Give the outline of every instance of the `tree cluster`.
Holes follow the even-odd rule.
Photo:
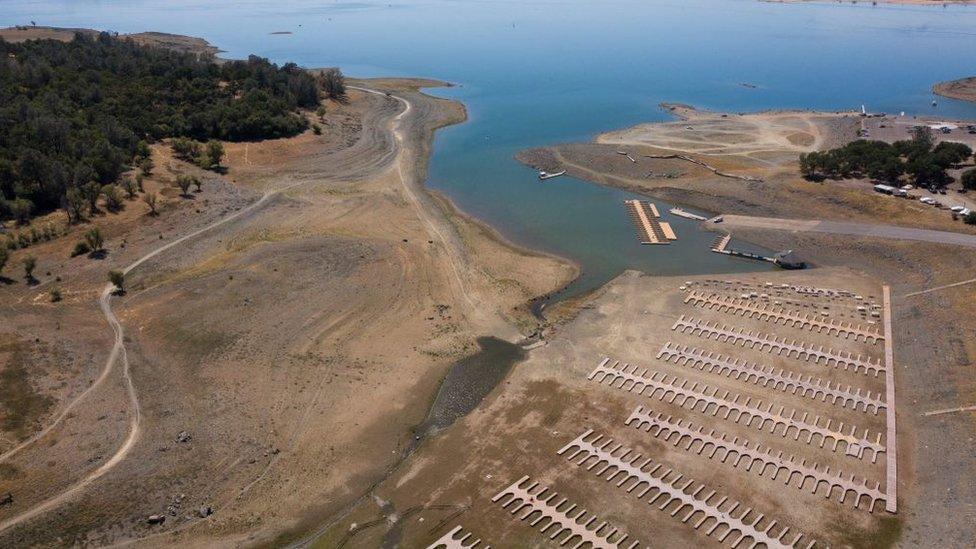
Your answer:
[[[319,102],[319,84],[311,74],[290,63],[280,67],[254,55],[247,60],[218,63],[192,54],[139,45],[103,32],[95,37],[79,33],[72,41],[34,40],[13,44],[0,40],[0,219],[29,220],[32,215],[60,207],[77,207],[102,193],[110,204],[115,197],[105,186],[116,182],[121,174],[135,165],[146,175],[153,169],[147,144],[168,137],[184,137],[199,141],[219,139],[232,141],[284,137],[299,133],[308,127],[306,119],[295,111],[301,108],[315,108]],[[201,158],[209,160],[220,157],[215,145],[208,145]]]
[[[912,139],[899,141],[891,144],[882,141],[858,140],[836,149],[800,155],[800,169],[804,177],[815,180],[853,178],[869,178],[881,181],[898,182],[903,176],[918,186],[933,187],[943,187],[952,181],[946,170],[967,160],[973,153],[970,147],[962,143],[944,142],[934,145],[931,133],[928,128],[923,127],[916,130]]]

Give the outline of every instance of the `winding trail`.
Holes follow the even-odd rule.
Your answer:
[[[104,475],[125,459],[141,435],[141,408],[136,388],[131,377],[129,363],[124,342],[124,329],[111,308],[111,300],[115,287],[110,283],[103,288],[99,298],[99,305],[115,336],[113,347],[98,378],[90,386],[67,405],[52,423],[36,434],[0,456],[1,463],[42,438],[56,427],[82,402],[108,379],[118,361],[122,362],[122,374],[131,409],[127,436],[122,444],[107,461],[62,492],[0,523],[0,533],[59,506],[81,492],[96,480]],[[266,192],[260,199],[234,213],[151,251],[124,268],[122,274],[127,274],[154,257],[193,238],[260,208],[274,195],[301,183],[297,183],[275,191]]]
[[[109,378],[121,361],[122,374],[131,410],[125,440],[107,461],[63,491],[0,523],[0,533],[56,508],[78,495],[124,460],[139,440],[141,433],[142,412],[137,389],[132,379],[124,341],[126,332],[110,306],[115,287],[108,283],[99,296],[99,306],[115,337],[112,349],[99,375],[93,383],[66,406],[49,425],[28,439],[0,455],[0,464],[40,440],[65,421],[68,416]],[[394,135],[392,150],[383,152],[383,158],[395,158],[397,171],[404,191],[411,205],[432,236],[437,238],[444,246],[460,296],[466,304],[470,315],[483,323],[500,328],[504,327],[517,336],[517,330],[470,288],[462,272],[464,254],[463,245],[458,236],[451,231],[450,222],[447,218],[435,219],[435,215],[427,210],[437,207],[420,195],[421,189],[411,183],[417,174],[404,174],[402,155],[406,141],[403,119],[413,111],[413,105],[407,99],[374,89],[349,85],[351,89],[396,100],[404,106],[403,110],[382,126]],[[257,210],[267,204],[272,197],[295,187],[316,181],[304,179],[264,193],[257,201],[229,215],[155,249],[134,261],[122,270],[123,274],[128,274],[149,260],[196,237]],[[149,536],[122,541],[115,545],[125,545],[146,539],[176,533],[201,522],[191,521],[169,530],[157,532]],[[234,494],[231,499],[238,499],[263,478],[276,460],[272,460],[256,479]]]

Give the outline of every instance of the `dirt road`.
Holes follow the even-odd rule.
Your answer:
[[[881,238],[883,239],[919,241],[940,244],[948,244],[972,248],[976,248],[976,235],[887,225],[820,220],[808,220],[732,215],[725,215],[711,220],[709,224],[730,229],[738,228],[823,233]],[[721,222],[715,223],[720,218]]]
[[[576,271],[563,261],[513,247],[423,189],[433,131],[464,119],[462,105],[419,93],[425,81],[382,80],[350,85],[350,102],[330,105],[321,136],[311,132],[289,139],[226,146],[229,174],[192,198],[174,198],[157,218],[134,218],[132,226],[113,235],[107,264],[75,258],[68,295],[75,306],[73,318],[53,306],[37,306],[37,287],[3,286],[20,341],[56,341],[91,326],[78,348],[95,359],[69,379],[73,386],[25,438],[7,437],[0,491],[12,491],[16,500],[0,512],[0,545],[172,543],[228,546],[316,527],[349,505],[395,463],[450,363],[471,352],[477,337],[488,333],[513,341],[537,327],[516,308],[566,282]],[[63,275],[65,251],[52,245],[35,249],[49,276]],[[127,294],[114,298],[104,281],[106,267],[126,271]],[[177,505],[184,508],[161,526],[146,525],[146,517]],[[191,509],[210,505],[216,513],[202,521]],[[158,160],[161,175],[188,169]],[[49,386],[62,387],[67,376],[63,367]],[[111,337],[106,337],[96,314],[108,319]],[[192,433],[192,442],[173,442],[183,430]],[[35,387],[46,392],[47,380],[35,376]]]
[[[48,426],[0,456],[0,463],[37,442],[63,421],[68,415],[109,377],[116,364],[120,361],[128,398],[129,420],[128,432],[123,443],[105,463],[62,492],[0,523],[1,532],[61,505],[80,493],[90,484],[111,470],[124,459],[139,439],[142,414],[137,390],[130,377],[128,356],[126,352],[124,329],[111,308],[111,299],[116,287],[110,283],[103,288],[99,298],[99,306],[114,335],[114,344],[102,370],[95,382],[68,404]],[[144,255],[123,269],[123,274],[127,275],[145,262],[195,237],[256,210],[266,203],[273,194],[269,192],[250,205],[213,223],[168,243]]]

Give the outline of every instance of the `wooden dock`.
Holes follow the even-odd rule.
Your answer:
[[[636,200],[626,200],[625,203],[630,217],[635,226],[640,244],[668,244],[672,241],[677,240],[677,236],[669,223],[660,220],[659,212],[653,203]]]

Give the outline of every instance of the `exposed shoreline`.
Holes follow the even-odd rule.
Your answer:
[[[935,94],[953,99],[972,102],[976,102],[976,77],[967,77],[955,80],[940,82],[933,85],[932,90]]]
[[[411,428],[422,421],[446,371],[454,361],[470,354],[476,337],[497,334],[511,341],[540,330],[528,311],[529,299],[556,289],[578,275],[579,267],[554,256],[517,246],[426,187],[426,171],[436,129],[467,119],[463,104],[422,93],[421,88],[448,84],[428,79],[349,80],[376,93],[351,89],[348,103],[329,103],[322,137],[308,131],[294,138],[227,145],[227,180],[207,182],[192,215],[193,201],[172,200],[150,224],[134,216],[100,219],[111,251],[105,267],[78,259],[65,292],[71,315],[31,306],[36,291],[21,284],[0,287],[15,326],[33,326],[31,340],[63,339],[75,324],[92,327],[83,349],[98,361],[106,351],[99,322],[91,322],[87,294],[104,285],[104,268],[143,253],[235,208],[221,193],[274,194],[253,211],[187,242],[180,254],[158,258],[128,279],[129,294],[113,304],[127,330],[126,344],[146,423],[132,453],[86,491],[84,505],[63,506],[0,534],[0,539],[30,540],[31,544],[80,535],[106,543],[141,542],[227,543],[277,539],[286,532],[307,532],[340,511],[384,474],[411,439]],[[42,490],[27,492],[17,479],[0,478],[0,488],[16,493],[8,516],[19,516],[99,464],[74,447],[101,447],[108,454],[125,428],[125,414],[99,424],[100,402],[116,408],[125,400],[100,391],[98,397],[81,402],[76,414],[96,429],[46,434],[43,442],[57,445],[44,459],[68,473],[38,480],[29,464],[42,444],[25,449],[12,463]],[[174,483],[190,496],[185,505],[215,504],[217,512],[208,518],[178,516],[161,528],[146,528],[145,517],[158,511]],[[185,468],[152,448],[168,446],[180,428],[194,433],[182,463],[197,462],[190,484]],[[61,273],[66,238],[32,248],[43,268]],[[166,146],[157,146],[157,172],[190,169],[166,157]],[[135,481],[143,487],[139,499],[125,496]],[[188,395],[197,395],[191,408],[177,403]],[[146,390],[168,378],[166,391]],[[210,433],[207,424],[222,424],[221,433]],[[248,348],[243,361],[233,347]],[[88,384],[84,375],[68,386]],[[63,428],[77,430],[73,417]],[[248,410],[265,410],[257,419]]]

